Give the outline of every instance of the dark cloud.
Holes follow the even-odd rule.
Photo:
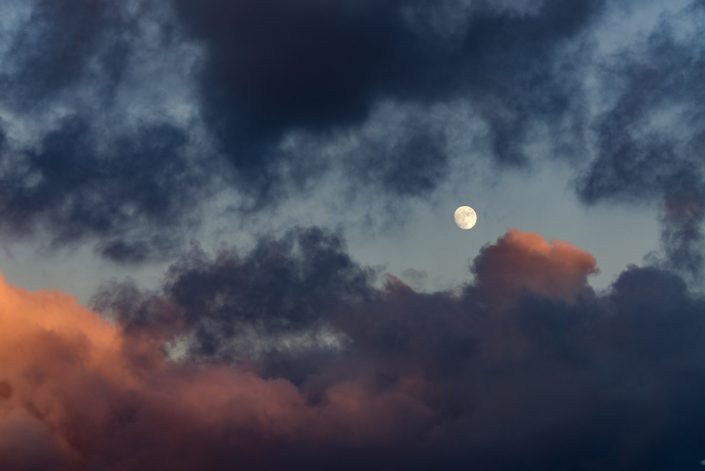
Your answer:
[[[153,229],[169,219],[175,240],[192,227],[206,187],[215,192],[215,179],[235,186],[233,207],[253,211],[314,186],[326,171],[338,171],[353,191],[368,187],[394,202],[427,195],[446,179],[453,158],[448,118],[433,115],[433,106],[466,110],[486,127],[481,142],[498,164],[523,165],[535,154],[588,159],[593,137],[595,156],[577,189],[589,205],[608,198],[641,201],[656,195],[663,199],[664,247],[674,266],[694,272],[700,267],[703,171],[699,154],[704,137],[699,78],[702,74],[701,6],[695,1],[684,14],[668,16],[644,46],[630,44],[606,65],[591,45],[599,21],[620,6],[602,0],[470,2],[461,0],[305,1],[293,3],[281,0],[130,2],[72,0],[61,3],[39,0],[24,7],[29,13],[9,22],[0,80],[3,89],[2,162],[4,228],[22,236],[41,225],[55,242],[66,243],[95,238],[100,252],[113,260],[138,261],[166,254],[175,244]],[[385,106],[397,111],[395,132],[372,132],[386,125]],[[593,120],[594,96],[609,97],[607,108]],[[597,68],[605,71],[586,94],[586,75]],[[116,146],[128,143],[128,163],[122,163]],[[678,27],[685,14],[696,20],[681,33]],[[156,170],[160,178],[151,186],[143,176]],[[118,212],[113,221],[104,221],[110,211]]]
[[[402,135],[399,140],[390,139],[387,143],[373,142],[366,143],[368,159],[359,158],[355,165],[359,167],[353,169],[357,175],[364,175],[364,179],[371,183],[376,183],[381,190],[394,196],[410,197],[416,195],[423,195],[434,189],[438,182],[447,175],[448,167],[448,160],[445,135],[441,132],[423,125],[415,126],[410,122],[407,130],[408,134]],[[360,152],[361,148],[355,151]]]
[[[275,442],[255,438],[276,469],[280,453],[290,457],[287,466],[325,467],[344,457],[350,469],[377,465],[409,469],[465,469],[469,464],[487,469],[698,469],[703,451],[699,438],[705,430],[705,417],[699,404],[705,389],[705,364],[701,339],[705,331],[705,301],[691,293],[678,274],[653,267],[631,267],[621,274],[609,290],[599,295],[588,288],[587,277],[596,270],[593,256],[565,242],[548,242],[537,235],[513,231],[483,250],[473,264],[476,281],[459,292],[418,293],[390,274],[381,288],[345,255],[338,239],[315,228],[292,233],[281,240],[263,243],[247,256],[209,259],[194,254],[172,268],[163,294],[129,294],[133,310],[122,314],[138,333],[140,317],[168,311],[165,322],[179,324],[179,336],[201,327],[192,320],[197,310],[205,323],[217,319],[219,336],[209,340],[224,346],[213,353],[196,348],[198,361],[218,362],[230,354],[238,369],[245,365],[271,381],[290,381],[305,398],[306,405],[323,423],[332,420],[343,434],[316,435],[317,425],[310,424],[307,432]],[[279,348],[237,351],[248,324],[259,325],[258,342],[278,340],[284,324],[288,333],[312,331],[324,324],[343,341],[335,350],[322,341],[297,350],[280,342]],[[182,297],[190,298],[203,291],[202,302],[188,308]],[[113,309],[125,308],[124,296],[112,297]],[[295,256],[297,245],[307,246],[305,257]],[[255,287],[272,277],[262,295]],[[284,424],[270,418],[267,426],[277,429]],[[309,288],[302,290],[302,279],[309,280]],[[501,294],[506,302],[492,302]],[[498,292],[497,285],[513,287]],[[331,412],[332,404],[345,408]]]
[[[0,229],[17,238],[32,236],[46,237],[55,248],[95,240],[98,253],[111,260],[131,263],[167,257],[188,231],[185,222],[193,226],[197,219],[194,211],[209,192],[205,183],[212,184],[216,163],[209,164],[207,171],[198,160],[206,148],[194,152],[194,130],[164,111],[164,103],[154,103],[152,84],[141,79],[145,76],[167,83],[175,71],[163,72],[170,55],[180,55],[167,15],[154,3],[72,0],[65,2],[39,0],[22,5],[28,13],[15,12],[16,5],[5,6],[11,28],[0,74],[3,93],[0,103],[4,113],[0,126]],[[167,223],[174,229],[167,233],[162,230]],[[147,66],[139,61],[153,61]]]
[[[121,33],[128,28],[117,5],[110,1],[70,0],[62,2],[55,2],[48,0],[33,1],[31,13],[18,27],[18,33],[9,39],[11,53],[8,59],[8,70],[0,74],[0,83],[7,94],[2,101],[8,101],[21,109],[30,105],[35,106],[47,100],[56,99],[57,95],[86,79],[91,80],[93,84],[108,85],[115,83],[126,66],[131,44],[129,37]]]
[[[373,290],[370,285],[373,273],[355,264],[346,252],[340,236],[317,229],[299,229],[290,231],[281,239],[262,239],[250,253],[240,257],[235,251],[223,251],[212,259],[197,248],[171,268],[164,290],[168,303],[182,318],[184,326],[196,336],[189,352],[194,356],[204,356],[210,358],[227,358],[232,355],[229,339],[238,335],[248,325],[265,332],[299,332],[319,326],[322,314],[334,312],[345,305],[364,300],[372,296]],[[126,297],[135,299],[135,291],[123,292],[124,288],[116,293],[109,290],[98,296],[97,303],[106,307],[117,302],[119,308]],[[150,309],[140,311],[123,322],[149,322]],[[156,316],[162,316],[163,306],[158,305]],[[131,311],[117,310],[123,313]]]
[[[597,269],[593,256],[569,244],[514,230],[483,249],[471,266],[474,280],[452,292],[419,293],[391,274],[383,280],[348,256],[342,236],[311,227],[259,240],[251,251],[223,250],[212,256],[197,248],[173,265],[157,293],[129,284],[108,285],[95,298],[96,307],[116,320],[112,324],[58,292],[31,293],[0,282],[0,461],[14,469],[283,469],[519,469],[651,470],[699,468],[704,455],[705,413],[701,405],[705,389],[705,300],[691,291],[682,275],[661,267],[629,267],[603,294],[592,291],[587,280]],[[136,262],[171,253],[179,245],[217,177],[266,202],[335,166],[357,191],[361,182],[397,199],[431,192],[451,168],[445,124],[425,112],[437,105],[469,107],[487,127],[487,141],[495,161],[507,166],[527,163],[530,145],[547,144],[546,153],[588,155],[586,128],[595,140],[596,157],[578,183],[584,202],[662,200],[663,242],[672,267],[696,273],[702,263],[703,175],[703,51],[698,2],[682,13],[696,19],[694,30],[676,30],[678,17],[668,17],[643,46],[631,47],[611,59],[599,81],[608,103],[591,125],[584,90],[586,64],[595,60],[587,37],[604,9],[602,0],[524,2],[256,0],[172,1],[177,16],[155,2],[37,1],[16,27],[0,69],[0,230],[18,237],[46,233],[55,246],[93,239],[101,255],[117,261]],[[373,134],[374,118],[382,106],[396,107],[400,132]],[[214,136],[235,173],[225,171],[208,138]],[[352,143],[342,150],[325,147],[338,138]],[[191,85],[198,91],[198,104],[188,100]]]
[[[644,45],[634,47],[619,54],[605,70],[605,81],[610,83],[608,90],[614,98],[608,110],[597,118],[594,125],[597,148],[597,157],[581,180],[579,192],[585,201],[592,203],[603,200],[620,200],[632,202],[648,202],[659,198],[663,205],[663,240],[666,253],[674,267],[697,273],[702,263],[702,242],[701,229],[705,191],[705,176],[703,164],[703,144],[705,140],[705,114],[699,105],[705,98],[701,81],[705,68],[705,50],[702,44],[702,5],[695,2],[676,16],[666,17]],[[689,30],[681,24],[686,17],[695,20]]]
[[[592,291],[587,280],[597,269],[593,256],[568,244],[513,230],[482,250],[471,266],[474,280],[452,292],[419,293],[391,274],[383,280],[350,258],[341,235],[310,227],[259,240],[251,251],[223,250],[212,256],[197,248],[174,264],[156,293],[125,283],[105,287],[95,298],[96,307],[116,320],[112,324],[59,293],[31,293],[0,283],[0,461],[12,468],[121,469],[343,468],[428,469],[690,469],[705,459],[705,416],[701,404],[705,389],[705,300],[690,291],[682,275],[662,267],[629,267],[603,294]],[[607,3],[600,0],[482,2],[407,0],[232,0],[185,1],[36,0],[25,5],[29,12],[4,23],[0,88],[0,231],[16,236],[45,235],[56,246],[93,240],[102,256],[126,263],[170,255],[198,221],[198,211],[221,179],[233,183],[239,196],[256,196],[254,210],[334,168],[354,190],[373,188],[394,201],[429,194],[449,173],[452,136],[433,108],[466,109],[486,127],[485,141],[498,167],[527,164],[536,145],[546,155],[595,156],[577,188],[584,202],[661,200],[668,267],[695,273],[702,263],[704,102],[701,6],[696,2],[679,15],[667,17],[647,41],[609,58],[595,84],[606,105],[593,120],[585,88],[587,69],[597,64],[589,38]],[[690,30],[676,27],[688,14]],[[398,113],[389,125],[384,109]]]
[[[449,174],[448,124],[426,113],[433,104],[467,107],[487,126],[486,141],[497,163],[526,164],[530,146],[540,144],[551,154],[585,156],[587,112],[584,73],[596,61],[588,39],[605,8],[602,0],[523,2],[484,2],[401,0],[340,2],[222,1],[117,4],[109,1],[72,0],[63,4],[38,0],[16,27],[0,77],[6,94],[3,103],[14,110],[4,124],[15,136],[33,132],[34,142],[16,147],[17,139],[6,139],[4,157],[5,179],[49,171],[40,154],[50,155],[54,166],[93,168],[93,162],[107,162],[114,177],[110,194],[86,198],[84,188],[104,188],[104,179],[97,172],[75,171],[74,175],[47,180],[28,196],[26,185],[10,185],[5,197],[12,229],[26,229],[38,223],[59,234],[53,240],[68,241],[97,236],[101,253],[113,259],[138,261],[171,246],[149,229],[167,219],[176,223],[186,220],[201,200],[200,185],[182,181],[185,145],[200,156],[197,170],[202,176],[223,178],[254,199],[252,211],[306,186],[329,169],[342,169],[351,186],[370,185],[383,196],[401,200],[429,193]],[[595,122],[599,155],[579,189],[586,202],[643,191],[635,188],[659,187],[673,201],[700,197],[697,157],[700,120],[698,111],[675,112],[669,103],[697,103],[701,50],[666,30],[655,35],[647,49],[622,56],[607,89],[622,87],[614,107]],[[679,265],[695,265],[699,222],[675,225],[671,203],[664,213],[667,228],[678,227],[663,236],[672,259]],[[134,107],[175,108],[151,88],[156,81],[172,88],[195,113],[192,121],[169,118],[158,112],[139,117]],[[96,216],[106,207],[88,208],[92,200],[133,199],[140,217],[118,217],[108,226]],[[646,117],[660,112],[682,115],[695,123],[684,142],[672,127],[662,125],[657,133],[646,132]],[[370,133],[376,112],[388,103],[398,104],[398,129],[394,134]],[[125,139],[136,149],[160,148],[156,158],[137,158],[122,166],[107,148]],[[193,139],[205,123],[205,133],[215,137],[236,172],[226,171],[207,138]],[[170,127],[185,140],[179,149],[165,150],[157,128]],[[157,184],[159,196],[139,176],[161,165],[166,178]],[[70,120],[83,120],[87,129],[81,132],[63,130]],[[286,145],[293,132],[309,136],[309,142]],[[63,194],[55,204],[28,201],[45,196]],[[66,151],[49,153],[45,146],[60,139]],[[331,150],[329,144],[347,140],[350,145]],[[86,139],[92,141],[90,149],[77,150]],[[186,92],[193,87],[198,91],[198,102]],[[184,78],[180,86],[172,85],[174,76]],[[691,175],[693,182],[683,183],[682,175]],[[14,211],[26,215],[21,225]],[[197,44],[201,51],[184,52]],[[122,237],[135,231],[140,237]]]
[[[167,124],[146,126],[136,132],[118,136],[98,130],[88,119],[79,116],[62,119],[57,128],[46,135],[37,150],[18,151],[6,148],[2,155],[2,169],[0,173],[0,207],[3,215],[0,225],[8,233],[22,235],[40,230],[49,232],[53,244],[64,244],[92,236],[101,239],[99,249],[104,256],[117,261],[128,262],[140,261],[152,255],[167,255],[179,233],[165,234],[160,230],[163,225],[180,219],[182,214],[196,203],[193,199],[202,180],[187,158],[185,147],[188,138],[181,130]]]
[[[279,0],[230,2],[219,0],[195,2],[174,1],[185,28],[207,48],[199,84],[206,119],[223,144],[223,148],[238,169],[256,174],[267,169],[269,160],[281,155],[271,149],[286,131],[302,129],[322,133],[353,127],[368,118],[371,109],[384,99],[422,104],[467,97],[487,121],[496,158],[503,163],[519,163],[527,161],[522,146],[528,142],[533,126],[545,125],[575,135],[575,112],[580,105],[579,61],[566,56],[567,42],[580,36],[601,9],[602,1],[584,0],[567,5],[563,2],[546,1],[528,12],[522,2],[499,5],[407,0],[321,2],[316,0],[293,3]],[[405,168],[418,162],[414,154],[425,155],[427,146],[436,149],[439,145],[426,139],[420,149],[399,149],[375,156],[379,168]],[[420,177],[391,171],[386,178],[393,191]],[[418,192],[434,187],[441,175],[434,171],[424,174]],[[444,161],[434,150],[432,158]]]

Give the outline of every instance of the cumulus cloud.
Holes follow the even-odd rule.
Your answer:
[[[507,234],[498,240],[496,244],[483,248],[473,267],[476,277],[476,286],[498,303],[509,301],[518,294],[529,292],[569,302],[575,301],[578,296],[589,292],[587,276],[597,271],[596,260],[592,255],[570,244],[560,241],[550,243],[538,234],[526,233],[511,229]]]
[[[325,467],[343,459],[350,469],[380,465],[410,469],[464,469],[468,462],[491,469],[516,469],[519,465],[542,469],[582,467],[586,469],[663,469],[700,463],[702,448],[696,439],[705,429],[698,401],[705,388],[701,337],[705,329],[705,301],[690,292],[679,275],[653,267],[630,267],[603,293],[594,293],[585,280],[596,268],[594,257],[572,245],[513,230],[482,250],[474,262],[475,281],[454,292],[418,293],[391,274],[381,286],[347,256],[338,236],[316,229],[301,229],[280,240],[264,242],[247,255],[222,254],[214,259],[195,253],[173,266],[162,292],[151,293],[110,286],[100,297],[102,309],[117,314],[119,327],[96,321],[122,341],[111,367],[122,365],[132,384],[132,402],[159,393],[169,397],[131,408],[132,420],[110,420],[110,435],[130,440],[156,423],[169,423],[169,433],[160,435],[158,449],[149,450],[150,459],[172,460],[172,445],[187,436],[193,463],[259,463],[263,467],[294,466]],[[334,349],[324,342],[311,342],[304,348],[275,347],[253,350],[241,338],[253,332],[265,343],[282,336],[315,332],[323,325],[342,341]],[[174,364],[163,356],[168,339],[200,331],[207,322],[219,326],[204,345],[196,334]],[[301,289],[300,280],[317,280],[325,295]],[[201,284],[214,288],[197,306],[183,300],[195,300]],[[277,289],[256,289],[271,276]],[[84,459],[98,459],[92,447]],[[20,387],[10,378],[15,399]],[[118,453],[99,457],[108,463]]]
[[[400,420],[416,429],[429,422],[432,414],[426,405],[415,398],[414,391],[396,387],[381,391],[353,378],[328,386],[314,402],[287,380],[263,377],[244,368],[168,363],[159,345],[146,338],[127,334],[122,327],[108,322],[67,296],[56,292],[31,293],[2,282],[0,286],[0,358],[3,364],[0,403],[0,457],[16,469],[56,468],[63,469],[199,469],[230,469],[233,465],[278,468],[293,460],[320,462],[332,459],[338,446],[343,451],[369,446],[385,449],[412,432],[402,430]],[[318,447],[325,442],[331,449],[319,453]]]

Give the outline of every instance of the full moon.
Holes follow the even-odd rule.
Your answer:
[[[472,208],[468,206],[462,206],[457,208],[454,214],[455,223],[458,227],[463,230],[470,230],[476,225],[477,221],[477,216],[476,211]]]

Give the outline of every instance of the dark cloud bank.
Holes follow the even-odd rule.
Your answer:
[[[120,320],[113,326],[59,293],[30,293],[1,284],[0,353],[4,365],[0,385],[0,459],[15,469],[229,469],[240,467],[263,469],[545,469],[626,470],[699,469],[703,454],[705,371],[703,345],[705,301],[691,293],[677,274],[651,267],[629,267],[605,294],[594,293],[586,279],[597,268],[593,256],[565,242],[547,242],[540,236],[514,230],[483,250],[471,266],[476,279],[456,293],[418,293],[389,274],[383,288],[374,287],[372,273],[350,260],[339,237],[318,229],[300,229],[279,240],[264,241],[249,254],[224,252],[212,258],[196,251],[171,268],[162,293],[142,293],[130,286],[108,288],[96,301]],[[165,359],[164,348],[174,336],[190,336],[175,362]],[[243,344],[243,337],[253,337],[262,348],[253,353],[233,347]],[[323,329],[340,342],[325,341],[314,333]],[[291,339],[308,335],[319,340],[301,343]]]
[[[208,52],[202,73],[202,98],[206,114],[237,167],[263,168],[266,149],[258,153],[242,147],[243,136],[269,144],[286,130],[300,128],[325,131],[365,120],[375,102],[386,98],[423,102],[442,101],[465,95],[477,100],[481,112],[489,124],[494,149],[500,161],[513,162],[525,160],[520,149],[532,120],[547,120],[550,124],[569,118],[575,83],[570,64],[562,64],[561,48],[585,29],[600,10],[603,1],[581,0],[569,4],[551,0],[533,6],[511,1],[502,5],[452,1],[429,2],[421,0],[350,1],[324,2],[310,0],[294,3],[278,0],[233,2],[218,0],[194,2],[176,0],[175,4],[188,32],[206,45]]]

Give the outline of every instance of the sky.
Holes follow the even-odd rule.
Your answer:
[[[13,470],[298,469],[470,469],[673,470],[701,469],[705,453],[705,294],[703,287],[705,196],[705,2],[693,0],[3,0],[0,13],[0,468]],[[469,232],[455,226],[452,212],[462,204],[476,208],[479,223]]]

